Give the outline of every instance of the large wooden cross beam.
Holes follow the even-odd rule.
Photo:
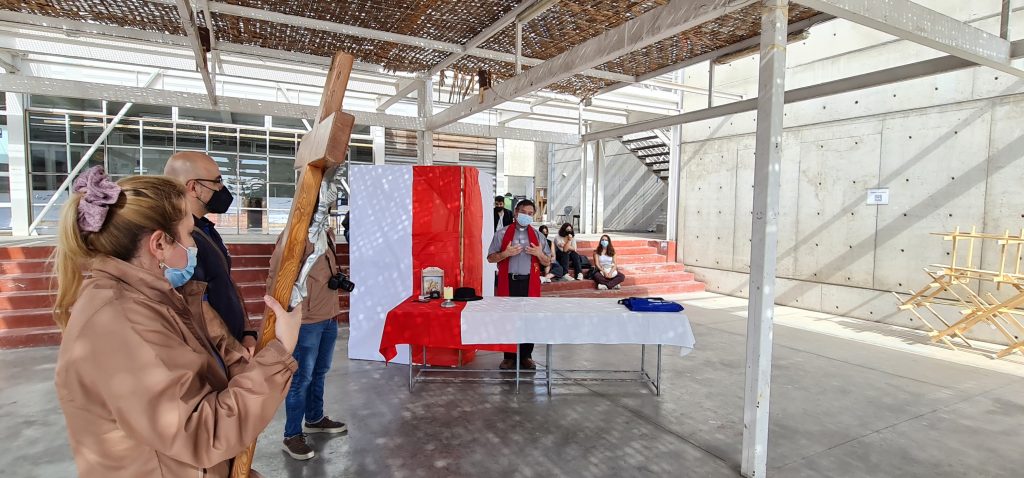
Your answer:
[[[325,172],[344,163],[355,117],[342,111],[342,105],[354,60],[350,54],[339,52],[334,57],[327,77],[318,117],[311,130],[303,138],[296,154],[295,167],[301,172],[284,235],[282,257],[270,295],[283,305],[289,304],[294,285],[300,273],[308,230],[315,210]],[[236,457],[232,472],[232,478],[248,478],[256,442]],[[268,307],[265,314],[261,337],[257,347],[257,352],[275,338],[275,327],[276,317]]]

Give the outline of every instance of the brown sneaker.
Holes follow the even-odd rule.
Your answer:
[[[293,437],[284,439],[283,444],[283,450],[287,452],[291,457],[297,460],[309,460],[315,456],[315,452],[306,442],[304,434],[300,434]]]
[[[322,419],[315,423],[305,423],[303,429],[305,433],[322,433],[335,434],[344,433],[347,431],[347,427],[345,423],[330,420],[326,415]]]
[[[499,369],[503,370],[507,370],[514,369],[515,367],[515,360],[511,359],[505,359],[499,364]]]
[[[533,359],[527,358],[528,359],[523,359],[520,364],[522,369],[529,370],[536,370],[537,367],[535,362]]]

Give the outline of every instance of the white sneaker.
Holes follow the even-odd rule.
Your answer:
[[[543,284],[552,282],[551,281],[551,279],[546,277],[542,277],[541,276],[540,281]]]
[[[583,273],[579,273],[576,278],[576,280],[582,280],[584,279],[584,275]]]
[[[572,277],[573,276],[566,274],[568,275],[563,276],[563,279],[569,281],[575,281],[576,279]]]
[[[598,290],[608,290],[608,287],[604,284],[598,284],[597,287]]]
[[[614,288],[616,290],[620,290],[621,288],[621,284],[617,285],[615,285]]]

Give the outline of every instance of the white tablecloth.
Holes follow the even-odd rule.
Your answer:
[[[683,355],[694,348],[695,340],[685,312],[674,313],[633,312],[617,303],[618,299],[487,297],[482,300],[468,303],[461,316],[461,334],[463,344],[531,343],[552,344],[659,344],[681,346]]]

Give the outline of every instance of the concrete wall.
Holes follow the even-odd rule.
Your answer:
[[[642,164],[638,158],[617,140],[606,140],[604,144],[604,160],[602,164],[604,229],[611,231],[645,231],[657,224],[664,224],[667,206],[667,182],[663,181]]]
[[[1024,168],[1024,139],[1019,130],[1024,121],[1024,81],[982,67],[786,106],[778,244],[777,303],[917,328],[923,326],[907,312],[897,312],[891,291],[904,292],[924,286],[928,279],[921,268],[949,260],[950,244],[929,233],[976,227],[987,232],[1017,231],[1024,225],[1024,195],[1020,194]],[[712,291],[746,297],[749,266],[755,114],[749,113],[684,125],[678,260],[689,265]],[[838,20],[812,29],[810,40],[792,46],[786,87],[796,87],[938,55],[925,49],[878,35]],[[756,58],[735,62],[749,62],[746,74],[720,67],[718,74],[726,90],[746,92],[756,87]],[[962,18],[984,18],[985,12],[948,8],[958,2],[931,1],[928,6]],[[890,188],[890,205],[865,205],[867,188]],[[985,326],[972,330],[974,337],[1004,343],[1003,338]],[[995,247],[981,251],[984,267],[997,268]],[[835,44],[853,46],[835,57],[827,54]],[[991,20],[976,23],[988,29]]]
[[[604,142],[605,154],[602,165],[603,223],[604,230],[615,231],[645,231],[658,224],[664,224],[667,204],[667,185],[645,167],[640,161],[617,140],[608,140]],[[549,186],[551,221],[567,206],[572,206],[577,212],[580,208],[581,148],[562,145],[551,145],[550,166],[551,173]]]
[[[554,221],[556,216],[561,214],[566,206],[570,206],[578,213],[581,205],[580,200],[582,174],[581,165],[581,148],[578,146],[551,144],[549,158],[549,221]]]

